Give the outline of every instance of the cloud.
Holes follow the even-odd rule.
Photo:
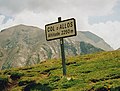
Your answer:
[[[15,25],[22,24],[36,26],[41,28],[44,29],[45,24],[46,24],[52,21],[52,22],[55,21],[56,23],[57,19],[55,18],[53,18],[57,16],[53,13],[49,12],[49,17],[47,13],[45,14],[46,13],[42,14],[41,13],[37,14],[36,13],[29,11],[25,10],[21,12],[22,13],[17,14],[15,18],[13,19],[14,18],[9,18],[7,22],[4,24],[3,25],[2,20],[3,22],[6,17],[2,15],[0,17],[1,24],[0,25],[1,25],[0,29],[2,30],[2,29],[10,27]]]
[[[115,49],[118,49],[116,48],[120,47],[120,36],[119,38],[120,34],[120,30],[119,32],[120,28],[120,22],[116,21],[114,22],[108,21],[105,23],[100,23],[91,25],[91,31],[100,36],[109,44]]]
[[[7,14],[12,15],[20,13],[25,10],[27,10],[37,12],[43,12],[55,9],[57,9],[63,5],[64,1],[62,0],[51,0],[53,1],[45,0],[35,0],[37,1],[33,0],[0,0],[0,12],[4,13],[2,14]]]
[[[111,10],[116,2],[118,0],[75,0],[77,1],[71,0],[51,0],[53,1],[45,0],[35,0],[37,1],[33,0],[0,0],[0,12],[2,12],[4,14],[16,14],[21,12],[27,9],[28,10],[36,12],[46,12],[51,11],[65,13],[65,12],[68,13],[74,12],[79,13],[79,12],[82,13],[89,15],[98,14],[98,15],[102,13],[102,15],[105,14],[107,14],[111,12]]]
[[[5,24],[3,24],[3,23],[6,18],[5,16],[1,15],[0,16],[0,32],[3,28],[4,29],[13,25],[15,25],[12,18],[9,18]]]
[[[0,24],[1,26],[3,19],[4,21],[5,16],[1,15],[0,16]]]
[[[22,21],[21,23],[27,24],[26,23],[26,18],[30,16],[32,17],[31,22],[33,18],[33,22],[34,21],[33,16],[36,19],[34,16],[39,17],[39,16],[41,17],[39,21],[40,23],[44,23],[46,21],[58,20],[56,18],[60,16],[64,18],[66,18],[73,17],[77,19],[78,27],[80,29],[87,29],[88,25],[89,27],[88,21],[88,17],[91,16],[98,16],[111,14],[113,12],[112,9],[116,4],[117,2],[117,0],[51,0],[53,1],[47,0],[13,0],[0,0],[0,13],[4,15],[11,16],[14,18],[16,24],[16,22],[18,22]],[[29,15],[26,13],[31,12]],[[26,17],[21,17],[24,15]],[[17,18],[18,16],[19,18],[19,19]],[[20,21],[17,21],[18,19]],[[16,18],[17,20],[15,20]],[[38,22],[37,20],[36,22]]]
[[[12,26],[13,25],[20,24],[24,24],[37,26],[44,29],[45,24],[46,24],[57,21],[57,17],[61,16],[63,20],[71,17],[73,17],[76,19],[77,23],[77,30],[84,30],[82,29],[88,30],[86,29],[91,30],[91,31],[104,39],[116,49],[119,44],[120,43],[118,39],[120,33],[119,32],[120,27],[120,22],[115,22],[117,21],[112,22],[109,20],[103,23],[100,22],[96,24],[92,23],[92,25],[90,25],[88,21],[89,17],[99,16],[98,17],[104,16],[108,16],[114,13],[114,8],[119,0],[50,0],[52,1],[48,0],[0,0],[0,14],[3,14],[1,15],[0,16],[0,23],[1,29]],[[5,18],[4,16],[9,16],[14,18],[14,20],[10,18],[11,19],[7,19],[5,24],[2,24],[2,23]]]

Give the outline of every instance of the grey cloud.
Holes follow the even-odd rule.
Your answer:
[[[27,9],[27,10],[36,11],[40,11],[38,12],[43,11],[41,12],[46,11],[50,10],[55,9],[63,5],[64,2],[61,0],[51,0],[53,1],[47,0],[36,0],[38,1],[32,0],[0,0],[0,12],[4,14],[4,13],[7,14],[14,14],[19,13],[24,10]]]
[[[78,12],[83,13],[90,15],[96,13],[96,14],[98,13],[99,14],[104,13],[108,11],[109,11],[110,8],[110,11],[113,6],[111,5],[113,4],[118,0],[0,0],[0,12],[4,14],[4,13],[7,14],[15,14],[19,13],[24,10],[30,10],[35,12],[39,12],[54,11],[64,13],[69,13],[70,11],[78,13]]]
[[[64,17],[73,17],[77,18],[79,24],[83,26],[81,27],[83,30],[85,26],[85,29],[88,25],[88,16],[106,15],[110,12],[111,12],[113,7],[115,4],[117,0],[0,0],[0,13],[2,13],[4,15],[13,16],[14,18],[14,15],[19,15],[20,12],[25,13],[22,11],[27,10],[35,13],[39,13],[43,15],[41,16],[45,16],[45,18],[49,17],[49,19],[52,18],[59,16]],[[51,13],[51,17],[50,15]]]
[[[10,16],[5,16],[4,20],[2,22],[2,24],[8,23],[6,22],[10,19],[14,20],[14,18]]]

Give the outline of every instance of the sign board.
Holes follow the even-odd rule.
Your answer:
[[[62,21],[49,24],[45,25],[45,29],[46,39],[48,41],[56,39],[68,37],[72,36],[76,36],[76,23],[74,18],[69,19],[65,20]]]

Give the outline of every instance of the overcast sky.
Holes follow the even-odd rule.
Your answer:
[[[77,30],[80,31],[90,31],[95,34],[96,34],[102,38],[115,49],[118,49],[116,48],[120,47],[120,0],[0,0],[0,30],[1,30],[8,27],[20,24],[31,25],[36,26],[40,28],[44,29],[45,24],[56,22],[58,17],[62,17],[62,19],[75,18],[77,22]]]

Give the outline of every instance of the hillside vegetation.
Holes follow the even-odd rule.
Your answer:
[[[65,78],[62,74],[62,69],[61,60],[57,59],[53,59],[45,61],[40,64],[38,64],[34,66],[25,67],[21,68],[9,69],[0,71],[0,91],[4,90],[13,91],[120,91],[120,50],[116,50],[118,51],[105,52],[101,52],[92,54],[78,56],[74,57],[70,57],[66,59],[67,72],[67,76]]]

